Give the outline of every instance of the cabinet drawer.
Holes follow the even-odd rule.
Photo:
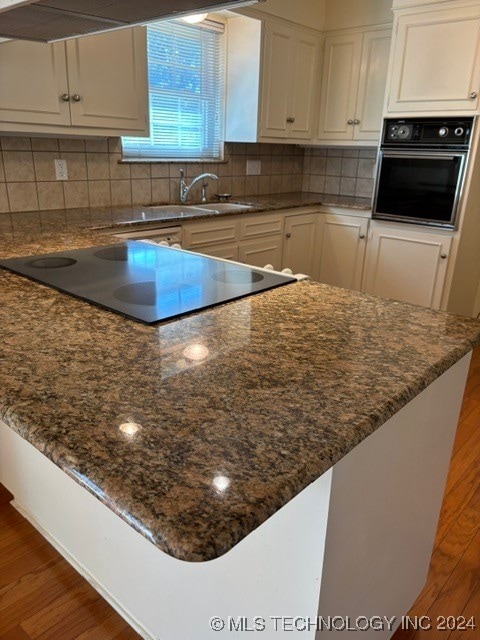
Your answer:
[[[273,215],[259,215],[245,218],[240,221],[240,239],[246,240],[264,236],[281,235],[283,232],[283,216]]]
[[[238,242],[239,236],[239,225],[238,221],[233,219],[223,220],[206,221],[184,225],[183,237],[185,248],[193,249],[207,245],[218,244],[232,244]]]

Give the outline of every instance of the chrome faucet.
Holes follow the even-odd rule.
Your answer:
[[[206,182],[207,179],[218,180],[218,176],[212,173],[204,173],[199,175],[195,177],[188,186],[185,180],[184,170],[180,170],[180,200],[181,204],[185,205],[187,201],[188,195],[193,186],[203,179],[202,190],[202,195],[201,200],[204,204],[207,200],[206,191],[208,186]]]

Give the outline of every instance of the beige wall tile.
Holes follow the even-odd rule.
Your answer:
[[[294,164],[293,157],[291,156],[285,156],[283,157],[282,170],[282,174],[291,176],[293,173],[293,168]]]
[[[108,141],[108,151],[111,153],[122,153],[122,151],[121,138],[109,138]]]
[[[271,175],[280,175],[282,174],[283,166],[283,157],[274,155],[273,157],[272,155],[271,166]]]
[[[24,151],[4,151],[3,153],[5,174],[7,182],[29,182],[35,180],[35,176],[32,152]]]
[[[357,177],[362,178],[373,179],[374,175],[376,163],[375,159],[360,159],[358,162],[358,170]]]
[[[64,181],[64,188],[65,206],[67,209],[81,207],[86,207],[89,205],[88,184],[86,181]]]
[[[5,177],[3,160],[3,156],[1,152],[0,153],[0,182],[4,182],[5,181]]]
[[[132,202],[140,204],[150,204],[152,201],[152,194],[151,183],[150,179],[138,179],[131,181],[132,185]]]
[[[69,180],[87,180],[87,175],[86,154],[78,152],[79,153],[71,152],[61,152],[61,157],[67,161],[67,168],[68,176]]]
[[[38,210],[38,200],[36,186],[36,182],[12,182],[7,185],[9,204],[10,202],[10,210],[14,212],[23,211],[33,211]]]
[[[90,206],[94,207],[97,206],[106,206],[111,204],[110,180],[97,180],[95,181],[88,181],[88,186]]]
[[[271,193],[274,194],[279,193],[281,192],[282,176],[280,175],[272,175],[271,178]]]
[[[92,220],[91,211],[87,208],[79,208],[75,209],[70,209],[66,211],[67,227],[88,227],[92,225]]]
[[[110,176],[110,180],[129,180],[131,176],[130,165],[128,164],[118,164],[121,159],[121,154],[109,154]]]
[[[259,184],[258,191],[259,195],[266,195],[271,193],[271,180],[270,175],[261,175],[263,176],[259,176]]]
[[[107,153],[87,153],[86,157],[87,161],[87,175],[89,180],[107,180],[110,178],[109,157]]]
[[[9,205],[7,194],[7,189],[6,185],[2,183],[1,185],[0,183],[0,212],[7,212],[10,210]]]
[[[317,175],[326,175],[326,157],[313,156],[310,161],[310,173]]]
[[[374,179],[368,179],[358,178],[356,184],[356,190],[355,195],[359,197],[364,197],[368,198],[372,197],[373,193],[374,185]]]
[[[342,157],[327,157],[326,172],[326,176],[340,176],[341,172],[342,162]]]
[[[150,172],[150,163],[141,163],[137,164],[131,164],[131,179],[143,179],[150,178],[151,173]]]
[[[51,152],[39,152],[35,151],[33,155],[35,171],[35,176],[37,181],[55,181],[56,179],[54,159],[59,158],[59,153]]]
[[[345,158],[345,156],[342,160],[341,175],[343,177],[356,177],[357,173],[358,165],[358,159],[354,158]]]
[[[59,143],[58,139],[54,138],[31,138],[32,149],[35,151],[59,151]]]
[[[166,163],[157,163],[151,165],[151,178],[167,178],[170,176],[169,169],[169,165]]]
[[[111,204],[116,205],[131,204],[132,200],[131,188],[131,184],[130,180],[112,180],[111,183]]]
[[[59,143],[60,151],[73,152],[85,152],[85,141],[81,139],[59,139]]]
[[[290,175],[284,175],[282,176],[282,180],[281,187],[282,193],[288,193],[293,191],[293,178],[292,174],[288,174]]]
[[[39,206],[40,209],[63,209],[65,205],[64,198],[63,186],[62,182],[37,182],[37,190]]]
[[[351,196],[355,195],[356,183],[356,178],[348,177],[341,177],[340,182],[340,195],[344,195]]]
[[[232,178],[228,177],[222,177],[224,178],[220,178],[217,184],[218,191],[216,191],[217,193],[224,194],[232,194],[233,192],[233,187]]]
[[[247,176],[245,182],[245,195],[258,195],[259,191],[259,180],[258,176]]]
[[[94,140],[86,139],[85,142],[85,147],[87,152],[98,153],[107,153],[109,149],[108,146],[108,140]]]
[[[340,190],[340,176],[327,176],[325,179],[325,193],[330,194],[338,195]]]
[[[152,203],[168,203],[170,194],[169,187],[170,182],[168,178],[161,178],[157,179],[152,179]]]
[[[310,175],[309,191],[316,193],[325,193],[325,183],[326,179],[325,176],[317,175]]]
[[[246,192],[246,177],[234,177],[232,181],[232,191],[229,193],[233,193],[236,196],[245,196]]]
[[[18,150],[31,150],[31,142],[30,138],[26,137],[17,137],[14,136],[10,137],[1,137],[1,144],[2,150],[9,150],[13,151]]]

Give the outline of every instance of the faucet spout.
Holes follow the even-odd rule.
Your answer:
[[[193,186],[195,186],[199,181],[203,180],[202,193],[202,201],[206,201],[206,186],[207,188],[206,180],[209,179],[214,180],[218,180],[218,176],[212,173],[203,173],[197,176],[193,179],[188,186],[186,182],[184,176],[184,172],[182,169],[180,172],[180,203],[186,205],[189,193]]]

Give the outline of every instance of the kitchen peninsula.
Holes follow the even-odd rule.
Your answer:
[[[18,508],[37,525],[146,638],[204,640],[211,637],[243,638],[244,632],[228,632],[228,617],[267,620],[263,638],[278,638],[271,616],[399,616],[407,612],[426,577],[471,350],[480,340],[480,325],[476,321],[310,282],[296,283],[165,324],[145,326],[1,270],[0,481],[12,491]],[[2,242],[2,258],[112,243],[111,237],[84,230]],[[223,633],[210,628],[214,615],[227,622]],[[386,628],[372,637],[389,639],[393,630]],[[313,640],[316,629],[292,635]],[[353,637],[348,631],[331,634],[334,638]]]

